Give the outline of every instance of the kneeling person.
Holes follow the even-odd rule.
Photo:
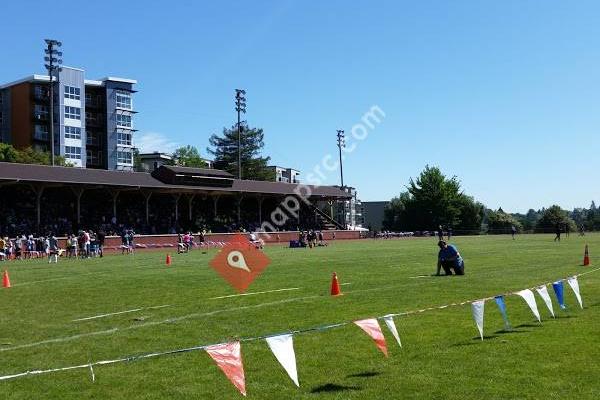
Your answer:
[[[440,248],[438,255],[437,271],[435,275],[440,275],[441,268],[443,268],[445,272],[445,275],[452,275],[452,270],[454,270],[454,274],[459,275],[464,275],[464,262],[457,248],[453,245],[449,245],[444,241],[442,240],[437,243]]]

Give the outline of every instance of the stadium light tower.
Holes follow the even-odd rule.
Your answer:
[[[343,174],[342,153],[342,148],[345,148],[345,134],[344,130],[337,130],[337,143],[339,151],[340,172],[341,178],[341,186],[343,189],[344,185]]]
[[[48,71],[50,82],[50,124],[51,160],[51,165],[55,166],[55,155],[54,124],[54,74],[61,71],[62,57],[62,53],[56,49],[62,46],[62,42],[52,39],[45,39],[46,45],[44,61],[45,61],[45,67]]]
[[[343,172],[342,155],[342,148],[345,148],[345,134],[344,130],[337,130],[337,142],[339,153],[340,172],[341,182],[341,189],[344,190]],[[343,214],[344,228],[347,229],[346,210],[346,199],[343,202]]]
[[[236,94],[235,97],[235,109],[237,112],[237,120],[238,142],[238,179],[242,180],[241,150],[241,113],[246,113],[246,99],[245,97],[246,91],[242,89],[235,89]]]

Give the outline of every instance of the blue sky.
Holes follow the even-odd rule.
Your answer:
[[[139,92],[135,96],[137,144],[145,150],[168,150],[179,144],[195,144],[205,157],[209,136],[234,122],[233,93],[238,86],[247,90],[249,125],[265,128],[265,154],[271,156],[274,164],[300,169],[306,177],[327,154],[337,155],[335,129],[351,130],[369,108],[377,104],[387,115],[344,161],[345,183],[357,187],[362,200],[386,200],[399,193],[427,164],[440,166],[447,175],[458,175],[466,192],[489,206],[515,212],[557,204],[567,208],[589,205],[592,199],[600,200],[599,172],[600,88],[600,3],[596,1],[352,1],[264,1],[207,2],[175,1],[167,2],[115,1],[89,2],[62,1],[2,3],[0,33],[4,40],[0,78],[3,83],[34,73],[43,73],[42,50],[45,36],[62,40],[65,65],[85,68],[88,80],[110,75],[137,79]],[[326,183],[339,184],[339,172],[326,173]]]

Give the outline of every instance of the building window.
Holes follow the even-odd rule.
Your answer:
[[[64,89],[64,97],[70,99],[76,100],[80,100],[80,88],[71,86],[65,86]]]
[[[72,159],[81,159],[81,147],[67,146],[65,146],[65,158]]]
[[[122,127],[131,128],[132,124],[131,115],[120,114],[116,114],[116,122],[117,126]]]
[[[91,131],[86,131],[86,144],[89,145],[99,145],[99,136],[97,132]]]
[[[65,106],[65,118],[79,120],[81,120],[81,109],[76,107]]]
[[[88,150],[86,152],[87,157],[86,160],[87,164],[94,165],[100,165],[101,163],[101,152],[100,152]]]
[[[117,134],[117,144],[120,145],[131,145],[132,143],[132,135],[131,133],[119,132]]]
[[[34,107],[34,116],[36,120],[47,120],[49,117],[49,110],[47,106],[41,105],[36,104]]]
[[[34,133],[34,139],[46,141],[49,140],[49,127],[46,125],[37,125],[36,123]]]
[[[94,112],[89,112],[87,111],[85,112],[86,124],[93,125],[97,125],[101,124],[101,122],[102,114]]]
[[[100,96],[91,94],[86,92],[85,97],[86,107],[97,107],[101,104],[100,97]]]
[[[68,126],[65,126],[65,138],[77,139],[81,139],[81,128]]]
[[[47,87],[39,85],[35,85],[34,88],[34,95],[36,99],[41,100],[48,100],[49,96],[49,90]]]
[[[130,110],[132,109],[131,100],[131,95],[129,92],[121,91],[117,91],[116,94],[116,107]]]
[[[132,152],[128,151],[117,151],[117,163],[126,164],[132,164]]]

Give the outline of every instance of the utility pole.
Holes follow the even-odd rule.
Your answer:
[[[345,190],[343,176],[342,148],[345,148],[345,134],[344,130],[337,130],[337,142],[339,153],[340,174],[341,180],[341,188],[344,192]],[[344,228],[348,227],[347,226],[346,211],[346,200],[343,200],[343,218]]]
[[[55,49],[61,47],[62,43],[59,41],[51,39],[45,39],[47,46],[44,59],[46,63],[45,66],[48,71],[50,82],[50,89],[49,93],[50,97],[50,131],[51,165],[54,166],[55,164],[54,116],[54,74],[61,71],[62,58],[62,52]]]
[[[237,112],[237,120],[238,142],[238,179],[242,180],[241,150],[241,113],[246,113],[246,99],[245,97],[246,91],[242,89],[235,89],[236,94],[235,97],[235,109]]]

